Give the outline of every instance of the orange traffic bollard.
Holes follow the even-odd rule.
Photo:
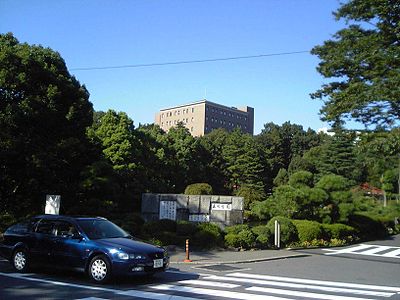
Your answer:
[[[190,260],[189,253],[189,239],[186,239],[186,248],[185,246],[186,250],[186,259],[185,257],[184,262],[192,262],[192,260]]]

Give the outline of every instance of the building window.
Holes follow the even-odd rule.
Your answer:
[[[192,113],[194,113],[194,108],[192,108]]]
[[[194,117],[192,117],[191,120],[191,122],[194,122]]]
[[[191,132],[193,132],[193,127],[191,127]]]

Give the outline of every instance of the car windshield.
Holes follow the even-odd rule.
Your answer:
[[[85,219],[83,220],[78,220],[78,223],[82,229],[90,239],[100,239],[113,238],[130,237],[130,235],[122,229],[113,223],[107,220],[89,219]]]

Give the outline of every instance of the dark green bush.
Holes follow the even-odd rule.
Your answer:
[[[274,234],[275,224],[275,219],[276,221],[277,219],[280,224],[281,228],[281,246],[287,246],[291,243],[298,241],[298,233],[296,228],[292,221],[290,219],[283,217],[273,217],[267,224],[268,229]]]
[[[357,232],[356,229],[350,226],[343,224],[338,223],[334,224],[322,224],[323,229],[325,238],[328,239],[338,239],[343,240],[350,241],[354,240],[357,236]]]
[[[318,240],[323,238],[323,229],[321,224],[317,222],[313,221],[303,220],[293,220],[293,223],[296,227],[298,233],[299,241],[302,242],[310,242],[314,240]]]
[[[223,233],[219,226],[211,223],[200,223],[197,227],[198,231],[194,235],[192,242],[193,246],[198,249],[211,249],[216,247],[223,246]]]
[[[224,229],[227,234],[232,233],[237,234],[243,230],[250,230],[250,229],[249,225],[245,224],[237,224],[239,225],[228,226]]]
[[[256,235],[249,229],[244,229],[237,233],[228,233],[225,237],[225,245],[229,247],[239,247],[243,249],[249,249],[255,247],[256,243]]]
[[[176,233],[177,225],[175,221],[167,219],[163,219],[161,220],[153,221],[145,223],[142,228],[142,231],[145,236],[151,235],[156,233],[165,232],[171,232]]]
[[[211,186],[207,183],[193,183],[195,184],[188,185],[185,190],[184,194],[189,195],[211,195],[213,194],[213,190]]]
[[[273,238],[273,235],[269,228],[265,225],[259,225],[254,227],[253,226],[252,230],[256,237],[256,246],[260,248],[267,248],[271,246],[271,242]]]
[[[191,237],[198,231],[197,224],[192,222],[186,221],[178,221],[177,224],[177,233],[180,237],[181,236]]]
[[[366,212],[361,213],[356,213],[350,216],[349,215],[349,220],[348,224],[356,229],[359,233],[361,239],[368,240],[386,237],[388,233],[387,229],[381,221],[376,219],[375,215],[370,215]]]

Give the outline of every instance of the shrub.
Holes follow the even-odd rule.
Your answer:
[[[245,249],[249,249],[255,246],[256,242],[256,236],[250,229],[246,228],[245,228],[240,231],[240,232],[236,233],[232,232],[227,234],[225,237],[225,245],[228,246],[235,247],[239,247]]]
[[[256,246],[262,248],[266,248],[270,247],[272,238],[272,234],[273,235],[269,228],[265,225],[259,225],[254,227],[253,226],[252,230],[256,237]]]
[[[197,227],[198,231],[194,235],[192,243],[195,248],[202,249],[211,249],[223,245],[223,233],[219,226],[211,223],[200,223]]]
[[[198,229],[196,224],[192,222],[186,221],[178,221],[177,224],[177,234],[180,236],[192,237],[197,231]]]
[[[156,233],[165,232],[176,232],[177,225],[175,221],[167,219],[163,219],[161,220],[153,221],[145,223],[143,226],[142,231],[144,235],[151,235]]]
[[[333,240],[344,240],[350,242],[354,240],[357,236],[357,232],[356,229],[350,226],[343,224],[338,223],[334,224],[322,224],[323,229],[325,237],[328,239]]]
[[[382,238],[388,235],[388,232],[384,225],[372,215],[365,212],[361,213],[356,213],[350,216],[349,217],[349,225],[355,228],[360,234],[360,239],[371,239]]]
[[[249,225],[245,224],[239,224],[237,225],[229,226],[225,227],[225,231],[227,234],[234,233],[232,234],[237,234],[243,230],[250,230],[250,229]]]
[[[322,227],[320,223],[314,221],[302,220],[293,220],[293,224],[295,225],[298,232],[299,241],[302,242],[310,242],[314,240],[318,240],[322,238],[323,236],[323,232]]]
[[[188,185],[185,190],[184,194],[189,195],[211,195],[213,194],[213,190],[211,186],[207,183],[193,183],[195,184]]]
[[[281,239],[281,244],[282,246],[286,246],[298,240],[298,234],[297,230],[295,226],[290,219],[283,217],[273,217],[267,224],[267,228],[272,232],[270,233],[274,233],[275,225],[275,219],[276,221],[277,219],[280,224],[281,231],[280,235]]]

